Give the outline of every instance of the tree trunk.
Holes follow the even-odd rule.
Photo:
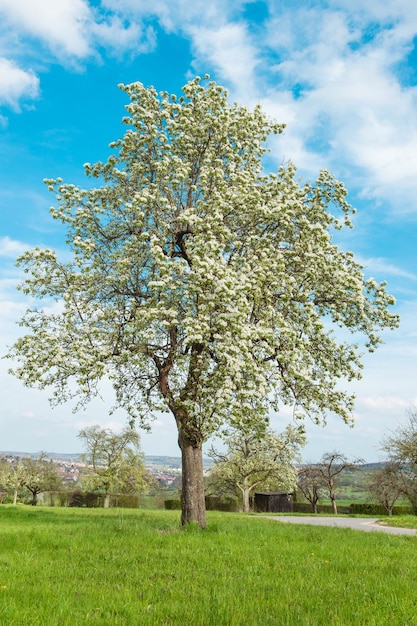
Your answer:
[[[249,513],[250,511],[250,490],[248,487],[244,487],[242,491],[243,495],[243,511]]]
[[[336,514],[338,513],[337,508],[336,500],[334,496],[331,499],[333,511],[333,514],[337,515]]]
[[[202,445],[193,444],[180,429],[178,442],[182,453],[182,507],[181,524],[184,525],[190,522],[195,522],[202,528],[206,528],[206,514],[203,475]]]
[[[106,493],[104,499],[103,508],[108,509],[110,505],[110,493]]]
[[[316,514],[317,514],[317,502],[314,502],[313,505],[313,513]]]
[[[13,505],[16,506],[17,504],[18,489],[16,487],[14,490],[13,503]]]

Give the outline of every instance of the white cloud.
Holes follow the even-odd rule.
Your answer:
[[[32,99],[39,97],[39,78],[30,70],[27,71],[21,68],[15,63],[5,58],[0,58],[0,104],[6,104],[19,111],[19,100],[27,98]]]
[[[49,0],[32,0],[28,2],[24,0],[0,0],[0,12],[3,16],[4,22],[24,33],[39,38],[51,49],[61,53],[82,57],[90,53],[90,46],[86,30],[91,20],[91,10],[86,0],[61,0],[53,2]]]
[[[193,41],[194,50],[201,64],[208,64],[215,69],[217,74],[233,88],[234,95],[245,98],[250,97],[254,88],[254,71],[258,62],[256,50],[252,44],[245,25],[241,24],[227,24],[222,26],[207,27],[193,26],[188,29]]]
[[[385,396],[381,395],[377,396],[362,397],[360,401],[360,406],[365,407],[374,411],[379,411],[390,412],[399,410],[404,413],[410,405],[410,403],[402,397]]]
[[[292,10],[271,20],[268,25],[266,43],[280,59],[275,67],[277,79],[264,103],[271,109],[271,103],[284,100],[286,110],[290,109],[290,118],[286,120],[279,116],[280,121],[287,121],[286,136],[282,144],[286,150],[296,147],[298,163],[307,168],[312,161],[311,152],[317,152],[337,174],[346,170],[365,196],[381,199],[395,198],[398,211],[416,211],[414,200],[417,189],[417,87],[402,85],[396,66],[413,47],[413,39],[417,31],[416,10],[409,14],[401,11],[407,3],[395,8],[392,4],[386,16],[387,23],[373,24],[374,15],[367,15],[360,5],[353,11],[350,3],[346,12],[323,11],[318,8],[307,10]]]
[[[28,249],[27,245],[19,241],[14,240],[7,236],[3,236],[5,237],[0,237],[0,257],[4,257],[9,258],[16,259],[17,256],[21,254]]]
[[[92,55],[98,57],[98,47],[103,47],[115,51],[132,50],[136,53],[148,52],[155,47],[155,35],[152,27],[142,27],[141,12],[137,12],[134,20],[130,20],[130,12],[124,13],[120,11],[122,5],[114,3],[113,12],[94,5],[87,0],[61,0],[53,2],[49,0],[33,0],[29,3],[25,0],[0,0],[0,14],[6,27],[3,31],[3,37],[7,42],[15,38],[13,33],[19,33],[21,39],[27,37],[29,41],[19,42],[20,46],[30,46],[31,38],[38,41],[64,64],[83,59]],[[9,57],[12,53],[12,46],[3,44],[7,50]],[[35,62],[40,63],[42,58],[38,58]],[[35,61],[36,52],[32,57]]]
[[[111,49],[116,52],[123,52],[126,50],[132,50],[137,54],[150,52],[155,48],[156,42],[155,30],[150,26],[145,28],[139,23],[127,23],[117,15],[109,17],[106,21],[94,22],[91,27],[91,33],[94,34],[96,40],[102,45]]]
[[[414,281],[417,280],[417,275],[413,273],[396,266],[389,262],[383,258],[379,257],[377,258],[357,259],[365,268],[367,273],[374,272],[378,274],[385,275],[396,276],[406,278]]]

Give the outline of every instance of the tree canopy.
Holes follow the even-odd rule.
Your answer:
[[[225,424],[238,427],[265,420],[271,407],[277,410],[283,403],[294,404],[295,411],[319,422],[331,410],[349,423],[352,419],[353,396],[341,388],[340,379],[351,380],[360,377],[361,359],[359,346],[340,339],[334,329],[340,325],[363,337],[369,351],[380,343],[379,330],[397,325],[397,318],[387,309],[395,300],[372,278],[366,279],[352,253],[341,250],[332,239],[334,230],[351,225],[346,188],[327,171],[321,171],[315,183],[300,184],[293,163],[281,165],[276,173],[265,173],[262,161],[268,135],[283,133],[284,126],[269,120],[258,105],[252,111],[227,101],[227,91],[216,83],[195,79],[186,84],[180,97],[135,83],[120,86],[130,99],[124,121],[129,127],[122,138],[110,145],[114,151],[107,161],[84,165],[90,184],[84,189],[59,178],[45,181],[58,200],[50,214],[66,228],[69,258],[60,259],[54,250],[35,248],[18,259],[28,276],[20,289],[37,299],[54,298],[61,306],[28,310],[21,323],[29,332],[16,342],[9,355],[18,361],[13,371],[27,386],[53,387],[53,403],[77,397],[79,407],[99,392],[99,381],[105,377],[112,381],[118,405],[143,427],[149,427],[151,415],[160,410],[170,410],[176,422],[183,463],[183,523],[194,520],[205,526],[202,444]]]
[[[94,425],[81,430],[78,435],[84,444],[86,449],[85,453],[81,455],[81,459],[87,466],[86,472],[83,477],[83,485],[93,489],[99,489],[105,493],[104,508],[108,508],[110,501],[110,496],[116,489],[119,493],[126,492],[134,492],[143,490],[146,483],[143,456],[140,452],[139,435],[137,431],[128,426],[119,433]]]
[[[298,428],[289,427],[279,435],[268,429],[263,433],[243,430],[236,430],[228,435],[226,439],[227,451],[221,453],[212,448],[209,454],[215,461],[209,479],[212,490],[226,485],[232,492],[237,488],[241,493],[243,501],[243,510],[247,512],[250,508],[250,494],[256,488],[268,489],[272,488],[287,491],[293,490],[297,482],[297,471],[294,463],[300,460],[300,448],[305,442],[304,434]]]

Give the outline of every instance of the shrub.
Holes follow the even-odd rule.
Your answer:
[[[229,496],[205,496],[206,510],[213,510],[229,512],[235,512],[239,510],[239,502],[237,498]]]
[[[129,508],[139,508],[139,496],[134,494],[112,494],[110,501],[110,507]]]
[[[375,503],[352,503],[349,508],[350,508],[350,513],[352,514],[381,515],[387,515],[387,511],[382,505]],[[393,509],[393,515],[405,515],[410,513],[411,511],[410,507],[406,506],[395,506]]]
[[[177,499],[166,499],[164,503],[165,505],[165,509],[168,510],[181,510],[181,500]]]
[[[312,505],[309,503],[293,502],[293,512],[311,514],[313,513]],[[322,513],[333,514],[333,510],[331,505],[323,504],[317,504],[317,512]],[[341,513],[350,512],[344,506],[342,510],[338,511]]]

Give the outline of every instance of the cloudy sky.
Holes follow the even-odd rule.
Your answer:
[[[13,263],[20,252],[35,245],[64,249],[64,235],[47,211],[54,201],[41,180],[60,176],[67,182],[84,185],[83,163],[106,159],[110,142],[121,136],[126,97],[116,85],[136,81],[176,93],[189,78],[206,73],[229,89],[230,99],[251,106],[259,102],[272,117],[287,124],[286,133],[271,144],[271,164],[292,159],[304,179],[315,179],[320,168],[329,169],[348,186],[350,202],[357,208],[354,230],[344,234],[341,245],[354,251],[368,275],[388,282],[389,291],[395,295],[402,324],[397,331],[384,333],[385,344],[375,354],[365,357],[364,379],[351,388],[357,393],[356,424],[352,430],[330,415],[325,429],[308,424],[309,443],[304,452],[304,460],[317,460],[323,452],[335,449],[371,461],[381,457],[378,447],[381,439],[405,420],[408,407],[417,406],[417,251],[417,3],[413,0],[335,0],[321,1],[165,0],[0,0],[0,351],[2,355],[21,331],[16,323],[29,304],[14,289],[20,277]],[[0,450],[78,452],[77,430],[94,422],[116,428],[124,423],[124,415],[108,416],[111,398],[92,404],[85,413],[72,414],[71,405],[50,409],[46,393],[26,389],[6,372],[11,363],[0,360]],[[142,435],[144,453],[178,455],[175,430],[170,417],[156,420],[152,435]],[[289,416],[285,409],[271,420],[276,431],[285,427]]]

